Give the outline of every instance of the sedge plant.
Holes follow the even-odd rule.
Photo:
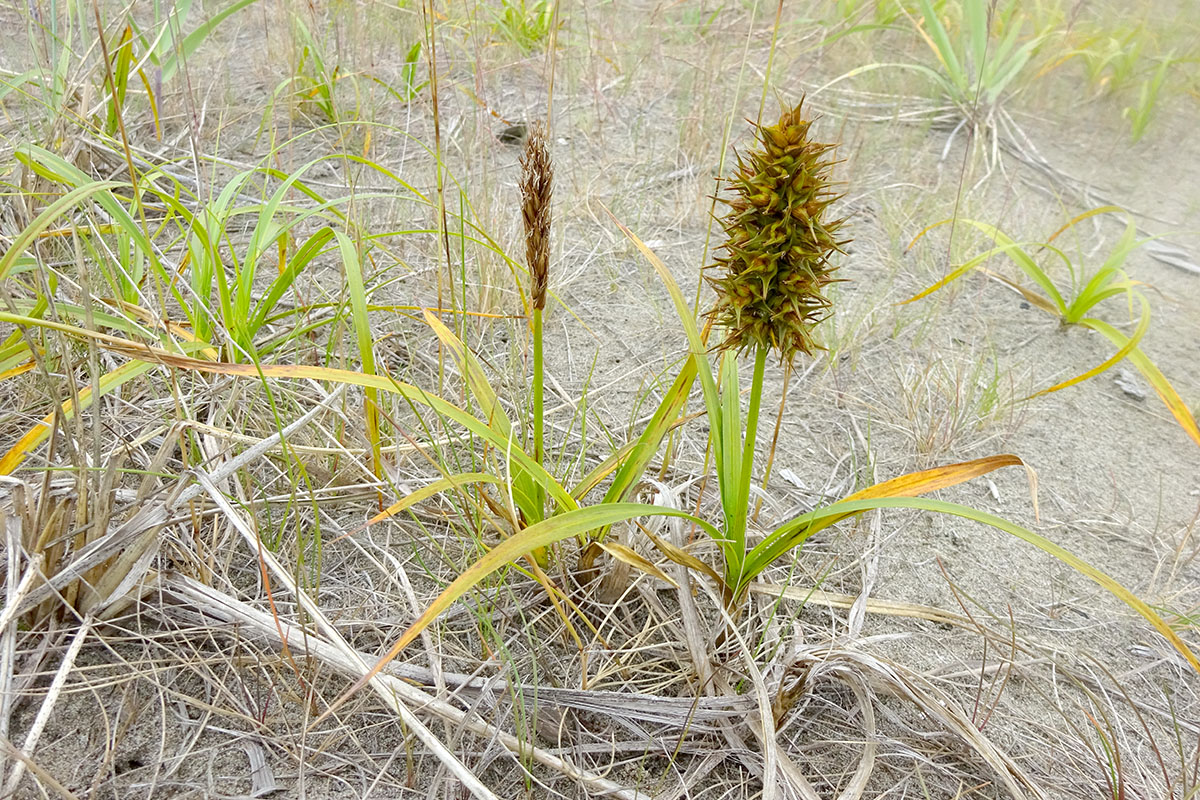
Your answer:
[[[599,540],[614,523],[650,516],[683,517],[719,545],[724,562],[719,572],[677,545],[646,533],[663,556],[709,578],[718,588],[724,606],[732,618],[745,602],[752,581],[771,565],[797,551],[813,534],[843,519],[880,508],[914,508],[956,516],[987,524],[1041,548],[1104,587],[1148,620],[1200,673],[1200,661],[1159,615],[1116,580],[1044,537],[999,517],[969,507],[917,496],[952,486],[1002,467],[1024,464],[1016,455],[999,455],[908,474],[871,486],[835,503],[789,519],[753,544],[748,525],[758,418],[766,360],[773,352],[786,360],[814,350],[813,328],[830,310],[821,289],[834,280],[831,258],[847,242],[839,237],[841,221],[825,216],[837,196],[831,185],[831,146],[809,139],[810,124],[799,107],[785,111],[777,125],[758,128],[759,147],[740,160],[723,226],[729,239],[710,279],[718,297],[709,319],[723,330],[718,373],[712,373],[708,350],[690,306],[667,268],[635,234],[616,222],[658,272],[674,303],[689,343],[689,356],[679,384],[690,388],[693,374],[700,376],[723,512],[720,525],[685,511],[651,504],[625,502],[618,496],[592,506],[568,508],[505,538],[450,584],[365,675],[315,721],[314,726],[361,689],[453,603],[495,571],[557,541],[584,536]],[[737,354],[746,349],[755,354],[748,412],[743,420]],[[546,472],[522,454],[531,476],[549,490]],[[503,438],[489,430],[492,441]]]
[[[976,134],[976,141],[982,144],[989,171],[999,160],[1000,133],[1020,129],[1004,108],[1004,103],[1032,79],[1057,65],[1053,64],[1032,75],[1032,64],[1052,33],[1050,23],[1030,18],[1027,6],[1014,0],[962,0],[959,24],[948,24],[943,19],[944,12],[959,6],[917,0],[915,15],[902,3],[898,7],[909,18],[916,34],[927,47],[935,64],[906,61],[874,62],[859,66],[831,80],[820,91],[846,79],[874,70],[902,70],[916,73],[929,80],[939,93],[938,105],[913,118],[949,122],[953,127],[946,149],[959,131],[965,129]],[[876,26],[861,26],[866,31]]]
[[[1028,399],[1065,389],[1100,374],[1126,359],[1139,370],[1189,437],[1200,446],[1200,431],[1193,415],[1164,374],[1138,346],[1149,327],[1151,317],[1149,301],[1139,287],[1142,283],[1127,276],[1124,267],[1130,253],[1156,237],[1138,238],[1136,224],[1129,218],[1124,232],[1100,266],[1090,273],[1052,242],[1081,222],[1099,214],[1124,212],[1117,206],[1102,206],[1077,215],[1060,228],[1044,243],[1034,246],[1017,242],[993,225],[972,219],[957,220],[979,230],[996,244],[954,269],[942,279],[902,303],[910,303],[922,299],[976,269],[1012,288],[1034,307],[1057,318],[1062,326],[1080,326],[1100,333],[1117,348],[1113,355],[1100,364],[1076,376],[1034,393]],[[1117,297],[1123,298],[1131,309],[1137,304],[1141,313],[1132,335],[1127,335],[1093,313],[1100,304]],[[984,266],[993,256],[1005,255],[1037,288],[1025,286]],[[1041,264],[1036,256],[1043,252],[1066,267],[1070,284],[1060,288],[1051,275],[1051,270]],[[926,228],[915,237],[910,248],[932,229],[953,222],[948,218]]]
[[[546,463],[544,392],[544,316],[550,284],[550,245],[553,172],[544,127],[534,124],[526,141],[520,181],[522,222],[530,283],[528,314],[532,344],[531,402],[532,414],[529,439],[519,434],[520,428],[507,413],[479,360],[437,315],[426,309],[423,317],[464,378],[467,391],[478,410],[475,424],[485,426],[504,447],[495,449],[504,462],[506,497],[501,501],[492,500],[480,485],[480,495],[491,512],[503,519],[502,528],[519,532],[553,515],[577,509],[579,500],[611,478],[603,501],[620,502],[633,491],[666,434],[677,425],[696,371],[687,368],[678,376],[639,435],[609,456],[569,488],[551,473]],[[616,543],[595,542],[599,548],[589,548],[580,559],[581,568],[602,549],[615,558],[647,570],[648,564],[631,550]],[[449,473],[426,488],[433,493],[466,484],[486,484],[500,482],[486,473]],[[408,509],[417,499],[411,495],[400,499],[369,521],[372,525]],[[532,551],[539,567],[548,563],[545,547]],[[536,470],[530,470],[526,464],[536,464]]]

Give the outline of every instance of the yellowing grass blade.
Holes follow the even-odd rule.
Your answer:
[[[689,519],[716,536],[715,528],[685,512],[648,504],[616,503],[594,506],[570,511],[535,524],[504,540],[456,578],[402,635],[375,666],[330,706],[310,727],[316,726],[361,689],[438,617],[456,601],[493,572],[535,550],[584,533],[590,530],[640,516],[676,516]]]
[[[676,563],[705,575],[712,580],[719,586],[725,586],[724,578],[707,564],[666,540],[656,536],[644,527],[640,526],[642,531],[665,557]]]
[[[339,540],[360,532],[370,526],[394,516],[409,508],[446,490],[475,483],[498,483],[499,481],[495,476],[484,473],[462,473],[444,477],[414,491],[374,516],[365,523],[338,538]]]
[[[856,510],[830,514],[824,512],[831,508],[859,508],[854,505],[857,501],[902,497],[911,497],[950,487],[1006,466],[1025,466],[1033,489],[1035,510],[1036,506],[1036,475],[1018,456],[1003,454],[911,473],[868,487],[828,507],[804,514],[780,526],[753,549],[746,560],[745,579],[750,580],[772,563],[819,531],[845,518],[861,512]]]
[[[1026,301],[1044,311],[1056,316],[1061,316],[1059,310],[1046,298],[1031,291],[1025,287],[1002,275],[986,268],[980,267],[980,272],[995,280],[1004,284],[1020,294]]]
[[[503,409],[496,394],[477,360],[463,342],[428,309],[422,309],[425,321],[438,337],[443,346],[451,352],[460,370],[466,378],[470,391],[481,408],[485,421],[506,438],[510,436],[512,429],[512,423]]]
[[[1191,412],[1166,377],[1148,357],[1139,349],[1135,347],[1128,352],[1126,357],[1146,378],[1185,432],[1200,446],[1200,430]],[[1080,321],[1084,325],[1098,331],[1123,349],[1128,341],[1127,337],[1107,323],[1097,319],[1088,318]]]
[[[675,588],[679,588],[677,583],[663,572],[655,565],[632,549],[616,542],[598,541],[597,545],[615,559],[663,581]]]
[[[52,429],[55,413],[52,412],[19,439],[0,460],[0,475],[9,475],[22,463],[24,459],[46,439]],[[103,395],[154,368],[155,364],[141,361],[132,361],[100,377],[99,382],[99,392]],[[77,410],[87,409],[95,401],[91,385],[78,390],[79,409],[69,399],[61,404],[61,411],[66,419],[70,419]]]
[[[1051,242],[1064,232],[1080,222],[1094,216],[1104,213],[1125,213],[1125,210],[1115,205],[1105,205],[1082,213],[1073,218],[1061,227],[1047,239],[1047,242]]]
[[[37,364],[31,360],[7,369],[0,373],[0,381],[21,375],[32,370]]]
[[[1026,466],[1018,456],[1010,454],[1003,454],[970,461],[937,467],[904,475],[869,487],[846,497],[843,502],[871,498],[906,496],[915,496],[956,485],[1005,466]]]
[[[1114,355],[1099,365],[1073,378],[1037,392],[1025,398],[1027,400],[1054,392],[1082,382],[1102,373],[1128,356],[1133,351],[1148,329],[1150,320],[1150,311],[1148,302],[1145,297],[1139,294],[1142,305],[1142,315],[1137,328],[1132,336],[1118,350]],[[1090,327],[1094,320],[1086,319],[1080,320],[1080,324]]]
[[[882,498],[873,500],[844,501],[813,513],[814,517],[831,513],[842,517],[878,508],[911,508],[953,515],[983,523],[1014,536],[1035,546],[1069,566],[1096,583],[1119,599],[1150,623],[1187,661],[1196,672],[1200,674],[1200,660],[1189,647],[1160,616],[1145,603],[1111,576],[1042,536],[1002,518],[966,506],[925,498]]]

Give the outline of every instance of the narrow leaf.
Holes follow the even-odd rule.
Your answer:
[[[344,538],[360,532],[370,526],[394,516],[423,501],[452,488],[478,483],[500,483],[495,476],[484,473],[461,473],[444,477],[410,493],[370,519],[362,525],[338,538]]]
[[[1134,335],[1121,345],[1114,355],[1099,365],[1075,377],[1039,391],[1023,399],[1026,400],[1052,393],[1087,380],[1104,372],[1127,357],[1132,352],[1148,330],[1150,319],[1150,311],[1149,304],[1145,297],[1139,294],[1142,305],[1142,315]],[[1094,327],[1090,324],[1097,321],[1086,317],[1079,323],[1088,327]]]
[[[1130,362],[1134,364],[1153,387],[1160,398],[1183,429],[1200,446],[1200,430],[1191,412],[1166,377],[1152,361],[1140,349],[1133,347],[1126,356]],[[1128,341],[1127,337],[1107,323],[1097,319],[1085,319],[1080,322],[1101,333],[1122,348]]]
[[[597,541],[597,545],[615,559],[663,581],[675,588],[679,588],[677,583],[663,572],[655,565],[632,549],[613,541]]]
[[[535,550],[584,533],[590,530],[640,516],[675,516],[689,519],[715,536],[717,532],[711,526],[685,512],[648,504],[616,503],[578,509],[539,522],[504,540],[456,578],[402,635],[374,667],[331,705],[312,725],[318,724],[360,690],[451,605],[489,575],[509,563]]]

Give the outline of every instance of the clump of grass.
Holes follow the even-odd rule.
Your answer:
[[[1149,125],[1155,117],[1159,96],[1169,70],[1175,60],[1172,53],[1161,60],[1153,73],[1142,81],[1139,88],[1137,101],[1123,109],[1123,115],[1130,124],[1132,141],[1137,142],[1143,137]]]
[[[298,14],[293,16],[295,35],[300,45],[299,57],[294,75],[284,83],[291,83],[302,110],[309,109],[315,110],[325,120],[336,123],[341,117],[336,97],[337,84],[342,77],[340,65],[335,64],[331,69],[327,62],[321,46]]]
[[[1098,375],[1124,360],[1130,361],[1151,384],[1178,423],[1195,443],[1200,444],[1200,430],[1192,414],[1161,370],[1137,347],[1149,327],[1151,317],[1149,302],[1139,288],[1141,282],[1130,278],[1124,271],[1125,262],[1132,252],[1156,237],[1138,239],[1135,223],[1130,219],[1122,236],[1102,264],[1090,274],[1052,242],[1084,220],[1105,213],[1124,213],[1118,206],[1103,206],[1076,216],[1035,249],[1026,244],[1016,242],[995,226],[975,220],[958,220],[983,232],[996,246],[977,255],[950,272],[946,277],[903,302],[910,303],[929,295],[977,268],[1019,292],[1031,305],[1059,319],[1063,326],[1081,326],[1100,333],[1117,347],[1116,353],[1101,364],[1077,376],[1036,392],[1031,398],[1061,390]],[[1107,322],[1090,315],[1099,304],[1114,297],[1124,297],[1132,309],[1135,301],[1142,311],[1133,335],[1127,336]],[[986,269],[983,265],[992,257],[1005,254],[1037,288],[1026,287],[1009,278]],[[1049,253],[1064,264],[1070,276],[1070,287],[1060,288],[1034,256]],[[915,245],[929,230],[953,222],[949,219],[933,224],[920,233],[909,246]]]
[[[1117,29],[1101,30],[1087,37],[1073,53],[1081,59],[1088,82],[1098,94],[1120,91],[1132,84],[1147,39],[1143,27],[1127,27]]]
[[[554,27],[557,4],[548,0],[536,0],[528,3],[524,0],[502,0],[500,11],[490,11],[493,16],[493,29],[500,37],[514,45],[524,53],[529,53],[547,37]]]

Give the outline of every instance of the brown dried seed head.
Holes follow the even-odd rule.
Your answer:
[[[552,171],[544,127],[536,122],[531,128],[521,160],[522,172],[520,183],[522,198],[522,211],[526,242],[526,256],[531,278],[531,296],[534,309],[544,309],[549,276],[552,176]]]

